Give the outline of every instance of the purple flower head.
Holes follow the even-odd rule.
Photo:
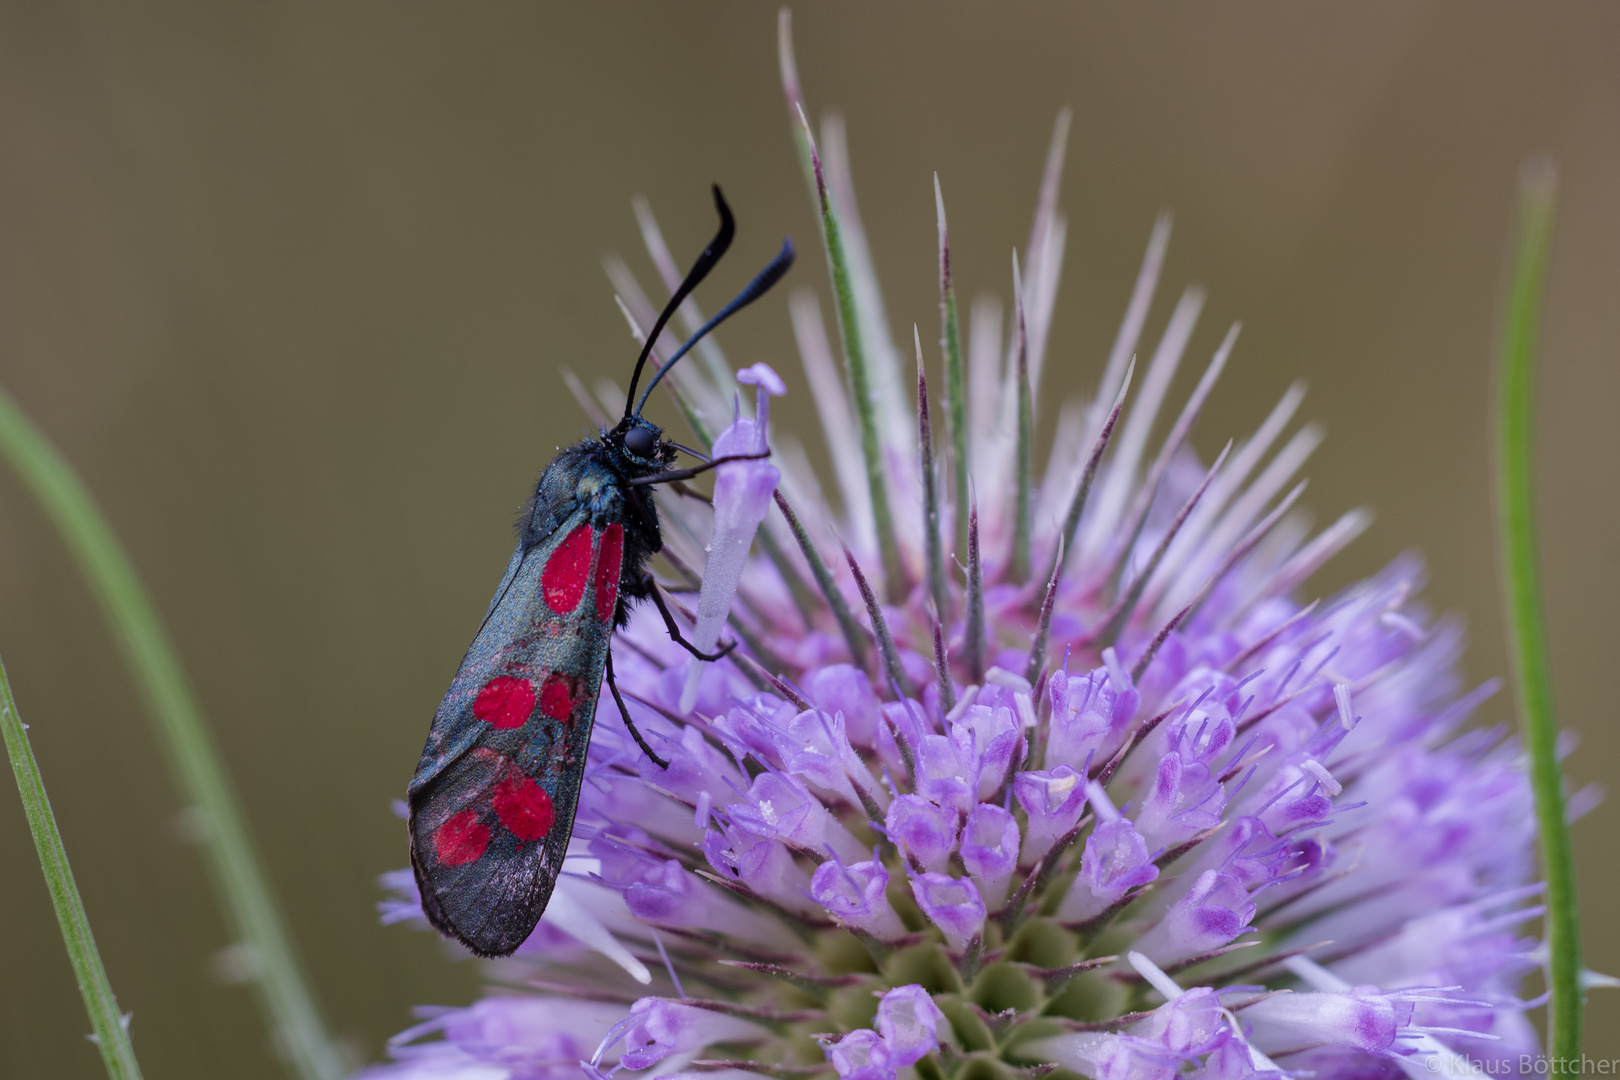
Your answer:
[[[650,604],[635,604],[607,642],[630,717],[668,768],[644,754],[603,688],[569,844],[544,921],[498,972],[500,995],[438,1014],[395,1044],[380,1077],[601,1078],[614,1071],[676,1077],[704,1057],[738,1062],[733,1078],[804,1062],[804,1033],[818,1033],[840,1078],[899,1080],[917,1067],[1005,1073],[1057,1064],[1097,1080],[1231,1080],[1312,1073],[1321,1080],[1397,1077],[1415,1061],[1482,1060],[1507,1073],[1537,1047],[1519,983],[1538,963],[1533,806],[1515,741],[1469,721],[1475,711],[1506,708],[1458,680],[1459,631],[1418,604],[1423,568],[1409,556],[1335,595],[1317,598],[1310,576],[1367,522],[1356,510],[1314,533],[1294,511],[1298,470],[1319,436],[1294,424],[1301,391],[1287,390],[1255,433],[1211,460],[1197,415],[1237,346],[1230,332],[1213,355],[1197,355],[1201,293],[1188,291],[1151,341],[1143,334],[1165,264],[1168,220],[1154,228],[1125,323],[1083,406],[1059,408],[1040,387],[1065,253],[1058,138],[1004,326],[982,305],[966,327],[960,397],[925,349],[921,388],[892,346],[839,124],[798,132],[813,164],[816,221],[836,224],[842,349],[808,289],[790,302],[806,387],[818,407],[829,474],[818,478],[790,440],[769,434],[769,395],[785,387],[761,364],[736,376],[757,391],[753,417],[739,416],[735,386],[691,360],[670,378],[692,429],[719,457],[781,447],[778,458],[730,461],[716,470],[713,505],[663,488],[656,493],[663,552],[649,563],[683,632],[702,649],[736,640],[723,660],[694,665]],[[1018,438],[1022,386],[1055,425],[1049,470],[1034,477]],[[387,918],[419,924],[413,879],[391,876]],[[950,271],[943,184],[936,206],[943,269]],[[788,49],[785,79],[795,119],[802,105]],[[677,585],[704,572],[695,601]],[[1186,402],[1169,391],[1197,380]]]

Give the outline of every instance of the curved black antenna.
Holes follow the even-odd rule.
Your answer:
[[[635,366],[627,397],[625,416],[626,420],[632,415],[631,402],[635,399],[636,388],[645,363],[661,332],[678,307],[714,267],[729,247],[735,234],[734,218],[717,183],[712,188],[717,211],[720,217],[720,226],[716,234],[698,258],[657,319],[644,344]]]
[[[694,333],[654,375],[636,406],[635,414],[639,415],[653,389],[666,373],[702,338],[722,322],[764,294],[787,272],[795,259],[795,250],[791,239],[785,239],[781,251],[736,297]]]

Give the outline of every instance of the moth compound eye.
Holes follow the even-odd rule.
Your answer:
[[[652,456],[657,444],[657,439],[653,432],[646,428],[636,427],[629,430],[624,436],[624,445],[631,453],[639,457],[648,458]]]

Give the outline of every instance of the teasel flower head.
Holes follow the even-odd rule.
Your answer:
[[[827,247],[837,307],[831,331],[808,288],[791,298],[803,380],[754,364],[737,376],[714,343],[665,383],[696,439],[717,450],[771,445],[774,459],[724,465],[712,501],[663,492],[666,588],[687,598],[699,646],[738,639],[726,660],[698,665],[644,609],[612,641],[619,686],[667,770],[639,751],[604,691],[569,859],[541,925],[515,956],[490,966],[491,993],[471,1007],[431,1011],[395,1040],[376,1077],[746,1076],[950,1080],[1033,1077],[1057,1067],[1105,1080],[1274,1074],[1359,1077],[1513,1071],[1536,1044],[1517,987],[1536,962],[1532,805],[1517,748],[1505,731],[1467,723],[1497,687],[1463,688],[1457,673],[1461,631],[1420,604],[1423,567],[1410,555],[1336,595],[1305,601],[1311,574],[1366,527],[1368,514],[1354,510],[1313,534],[1296,512],[1299,470],[1321,437],[1311,424],[1289,431],[1303,392],[1290,386],[1256,431],[1202,462],[1189,437],[1238,340],[1233,326],[1183,403],[1168,398],[1204,300],[1188,288],[1156,343],[1143,338],[1169,238],[1168,217],[1155,223],[1127,310],[1091,402],[1054,404],[1040,391],[1066,238],[1057,202],[1068,117],[1059,117],[1027,245],[1015,255],[1011,306],[977,300],[962,332],[939,187],[940,333],[897,338],[888,324],[855,201],[841,123],[831,118],[811,137],[783,18],[783,79]],[[767,398],[789,387],[818,406],[833,483],[823,488],[800,445],[768,420]],[[644,334],[655,310],[628,268],[608,267],[633,331]],[[679,276],[649,211],[637,209],[665,289]],[[419,918],[409,872],[391,876],[390,919]],[[1043,470],[1031,460],[1035,420],[1056,406],[1056,433]],[[572,381],[586,410],[611,415],[617,389],[596,399]]]

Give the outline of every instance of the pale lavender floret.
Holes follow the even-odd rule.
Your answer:
[[[676,928],[713,931],[761,943],[773,943],[781,939],[783,931],[771,922],[727,898],[723,891],[686,870],[676,859],[663,862],[656,875],[629,885],[624,890],[624,898],[633,916],[648,923]]]
[[[875,1023],[887,1050],[887,1065],[893,1068],[902,1068],[913,1064],[938,1047],[938,1030],[945,1017],[928,992],[921,985],[909,984],[892,989],[883,995],[878,1007]]]
[[[1170,847],[1185,841],[1205,830],[1219,825],[1226,800],[1224,788],[1211,774],[1210,764],[1198,757],[1187,757],[1174,747],[1161,758],[1135,816],[1136,827],[1148,843],[1156,847]]]
[[[1100,823],[1087,838],[1083,851],[1080,870],[1059,908],[1060,917],[1067,921],[1085,921],[1102,913],[1132,890],[1158,878],[1158,869],[1153,864],[1146,843],[1128,819],[1121,819]]]
[[[1108,676],[1104,668],[1073,677],[1059,672],[1050,678],[1047,691],[1051,713],[1046,760],[1049,765],[1084,769],[1088,758],[1097,757],[1116,731],[1115,714],[1115,694],[1107,688]]]
[[[771,496],[781,478],[780,471],[765,458],[735,461],[716,467],[713,494],[713,525],[691,639],[696,648],[705,652],[714,650],[738,586],[753,538],[771,505]],[[755,418],[738,417],[714,440],[712,457],[761,453],[768,450],[768,397],[786,393],[785,383],[767,365],[760,363],[737,373],[738,382],[757,386]],[[688,714],[696,702],[702,663],[693,658],[680,699],[679,713]]]
[[[1240,935],[1253,929],[1250,924],[1257,908],[1238,878],[1209,869],[1198,876],[1188,893],[1173,904],[1159,923],[1139,939],[1137,949],[1162,966],[1205,953],[1227,944]]]
[[[905,928],[885,895],[890,878],[881,861],[875,859],[847,865],[830,859],[818,866],[812,878],[810,890],[813,899],[842,924],[865,933],[880,941],[890,941],[905,935]]]
[[[1216,991],[1206,986],[1186,990],[1177,997],[1156,1009],[1146,1018],[1129,1028],[1130,1034],[1160,1043],[1167,1049],[1180,1054],[1201,1055],[1210,1052],[1230,1037],[1231,1029]]]
[[[1038,1040],[1025,1049],[1038,1060],[1052,1062],[1098,1080],[1173,1080],[1184,1060],[1182,1056],[1167,1049],[1156,1041],[1125,1034],[1084,1032]]]
[[[972,879],[955,878],[939,873],[926,873],[915,876],[911,882],[913,894],[924,915],[939,927],[951,949],[962,951],[982,930],[986,915],[985,905]]]
[[[689,1054],[717,1042],[743,1041],[764,1035],[765,1031],[757,1025],[737,1017],[659,997],[637,999],[630,1007],[630,1014],[604,1037],[593,1059],[593,1064],[599,1063],[607,1051],[622,1040],[624,1048],[619,1058],[619,1067],[631,1070],[646,1069],[676,1054]]]
[[[809,876],[797,864],[786,847],[777,840],[752,834],[727,824],[718,830],[710,829],[705,835],[702,847],[710,866],[726,880],[741,883],[757,894],[790,910],[811,911],[814,907],[807,895]]]
[[[1273,996],[1244,1010],[1243,1019],[1254,1026],[1254,1036],[1282,1046],[1292,1039],[1303,1045],[1323,1043],[1374,1052],[1386,1052],[1394,1048],[1398,1032],[1412,1020],[1413,1004],[1397,995],[1386,994],[1373,988],[1359,987],[1347,993],[1305,991]]]
[[[823,856],[830,851],[845,859],[859,858],[865,851],[852,834],[798,778],[774,772],[765,772],[755,778],[747,793],[748,802],[727,804],[726,810],[738,826],[763,836],[775,837],[795,847]]]
[[[976,761],[977,782],[974,792],[977,800],[990,799],[1000,789],[1014,763],[1022,758],[1023,741],[1022,728],[1012,709],[1005,706],[993,707],[975,704],[965,710],[961,718],[951,724],[951,739],[957,745],[960,758]]]
[[[1020,859],[1024,864],[1031,864],[1043,857],[1057,840],[1075,828],[1086,805],[1085,779],[1068,765],[1060,765],[1056,769],[1018,773],[1013,780],[1013,795],[1025,812],[1027,821]]]
[[[956,845],[958,816],[955,810],[937,805],[917,795],[905,794],[896,798],[890,806],[886,817],[885,828],[889,837],[916,868],[922,871],[942,871]]]
[[[859,1028],[849,1032],[836,1042],[826,1046],[827,1056],[840,1077],[856,1080],[877,1080],[896,1076],[896,1067],[890,1063],[888,1045],[878,1032],[867,1028]]]
[[[1017,865],[1020,841],[1018,825],[1013,815],[1002,807],[982,802],[970,812],[962,829],[961,858],[969,874],[976,882],[984,902],[992,908],[999,908],[1007,895],[1009,883]]]
[[[929,734],[922,737],[916,754],[917,786],[920,793],[936,804],[964,814],[978,801],[978,762],[970,745],[964,746],[961,741],[949,736]]]
[[[848,739],[855,745],[869,748],[873,745],[879,723],[879,700],[866,673],[846,662],[821,667],[809,680],[807,688],[810,701],[830,713],[843,713]]]
[[[888,793],[874,780],[868,767],[855,751],[848,737],[844,714],[813,710],[797,714],[788,724],[786,732],[777,739],[784,768],[808,783],[837,794],[853,808],[869,802],[881,807],[888,801]]]
[[[362,1071],[356,1077],[388,1077],[397,1080],[438,1080],[497,1075],[496,1068],[522,1069],[522,1075],[539,1080],[572,1080],[579,1076],[579,1061],[588,1055],[599,1041],[625,1013],[622,1004],[550,1000],[530,996],[508,994],[485,998],[465,1008],[447,1010],[389,1040],[392,1064]],[[418,1043],[413,1040],[441,1032],[445,1041]]]

